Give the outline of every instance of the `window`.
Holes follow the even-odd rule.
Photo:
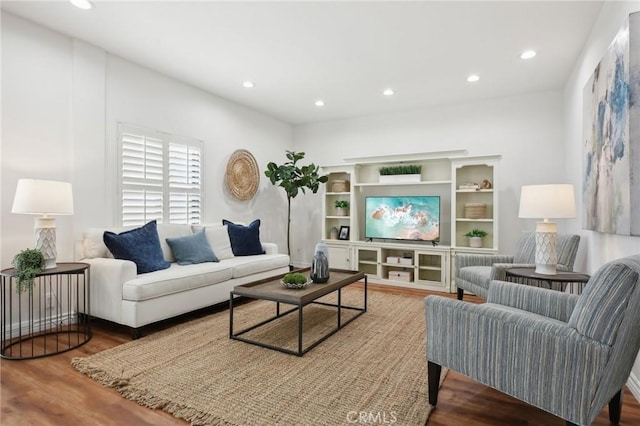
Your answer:
[[[201,180],[202,142],[196,139],[181,137],[129,125],[121,124],[119,133],[121,146],[120,157],[120,179],[121,221],[123,226],[141,225],[155,219],[160,223],[199,224],[201,217]]]

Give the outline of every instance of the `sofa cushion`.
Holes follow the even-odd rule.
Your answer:
[[[167,238],[166,241],[172,249],[176,262],[180,265],[185,265],[202,263],[207,262],[218,262],[218,260],[207,241],[204,230],[203,230],[190,235],[173,238]]]
[[[169,238],[177,238],[192,235],[191,225],[182,224],[158,224],[157,226],[159,238],[164,260],[168,262],[175,262],[176,260],[172,249],[166,240]]]
[[[192,289],[213,285],[232,279],[232,267],[221,262],[216,263],[210,262],[197,264],[187,265],[182,266],[175,263],[171,264],[169,269],[157,271],[142,275],[123,284],[123,299],[131,301],[141,301],[185,291]]]
[[[204,229],[207,240],[216,257],[220,260],[230,259],[234,257],[228,232],[228,227],[225,225],[216,224],[212,225],[206,224],[208,225],[193,225],[191,229],[195,232]]]
[[[171,264],[164,260],[162,251],[158,235],[156,221],[154,220],[139,228],[137,228],[117,234],[110,231],[105,231],[103,237],[104,243],[116,259],[121,259],[133,261],[136,265],[138,274],[142,274],[168,268]]]
[[[260,220],[256,219],[247,226],[234,223],[223,219],[223,225],[227,225],[231,246],[234,256],[244,256],[264,254],[264,251],[261,244],[259,234]]]
[[[224,261],[224,264],[232,266],[232,278],[239,278],[288,266],[289,264],[289,256],[282,254],[241,256]]]

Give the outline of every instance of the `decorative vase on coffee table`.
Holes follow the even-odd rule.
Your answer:
[[[321,242],[316,245],[314,257],[312,259],[310,276],[314,283],[325,283],[328,281],[329,277],[328,247],[324,243]]]

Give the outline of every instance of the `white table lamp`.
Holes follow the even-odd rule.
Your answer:
[[[535,260],[536,268],[535,272],[547,275],[555,275],[557,264],[557,226],[555,222],[550,221],[550,219],[575,218],[576,214],[574,191],[573,184],[552,184],[550,185],[530,185],[522,186],[520,199],[519,218],[530,218],[543,219],[543,222],[537,222],[535,239],[536,243]]]
[[[49,215],[73,215],[73,202],[72,187],[70,183],[57,181],[26,179],[19,179],[17,186],[12,209],[12,213],[27,214],[36,214],[41,216],[35,219],[34,229],[35,233],[36,248],[43,253],[46,269],[55,268],[57,255],[55,218]]]

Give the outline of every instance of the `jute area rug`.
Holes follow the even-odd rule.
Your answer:
[[[301,358],[229,339],[229,311],[224,311],[171,328],[85,358],[76,358],[71,362],[76,369],[127,398],[147,407],[161,409],[195,425],[329,425],[375,423],[394,423],[398,425],[425,425],[431,409],[427,401],[427,381],[424,306],[423,299],[369,292],[368,311]],[[251,337],[294,348],[298,315],[291,314],[273,324],[253,331]],[[305,306],[304,341],[310,340],[336,324],[336,311],[319,305]],[[256,323],[275,313],[275,303],[256,301],[239,306],[234,312],[238,327]],[[362,304],[362,289],[343,290],[343,303]],[[353,315],[352,311],[343,310],[343,316]],[[331,295],[323,300],[336,301]]]

